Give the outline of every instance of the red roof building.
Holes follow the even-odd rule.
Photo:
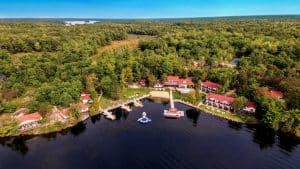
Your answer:
[[[194,86],[194,84],[191,79],[187,78],[183,79],[179,79],[178,86],[181,88],[187,88],[189,86]]]
[[[224,103],[231,104],[233,103],[235,99],[231,97],[223,95],[221,95],[213,93],[209,93],[206,98],[211,99],[209,100],[214,100],[218,102],[222,102]]]
[[[249,101],[247,104],[247,105],[243,110],[248,113],[255,113],[256,111],[257,106],[256,105],[254,102]]]
[[[19,122],[19,126],[22,128],[23,126],[30,125],[36,123],[41,120],[42,120],[42,117],[40,113],[39,112],[35,112],[35,113],[24,115],[17,118],[15,119]]]
[[[270,90],[269,93],[270,96],[273,97],[280,99],[282,99],[284,95],[282,92],[275,90]]]
[[[91,95],[85,95],[80,97],[81,102],[85,104],[93,102],[92,101],[92,100],[90,96]]]
[[[214,93],[220,88],[221,88],[221,85],[220,84],[209,81],[204,81],[206,82],[201,83],[201,89],[203,92]]]
[[[79,110],[83,113],[90,111],[89,110],[89,105],[85,104],[81,104],[81,110]]]
[[[226,96],[213,93],[209,93],[206,97],[205,101],[206,103],[217,107],[220,108],[228,110],[232,110],[233,109],[232,107],[232,103],[233,103],[235,99],[231,97]]]
[[[194,84],[191,79],[187,78],[183,79],[179,78],[179,76],[169,76],[168,75],[167,80],[165,83],[166,86],[177,87],[182,88],[186,88],[192,86],[194,86]]]
[[[167,76],[167,81],[165,83],[166,87],[167,86],[177,87],[179,82],[179,78],[180,80],[179,76]]]

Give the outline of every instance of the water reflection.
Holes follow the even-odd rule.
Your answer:
[[[75,136],[78,136],[83,133],[86,129],[86,123],[85,122],[81,122],[79,123],[75,126],[70,129],[71,134]]]
[[[32,137],[14,137],[10,138],[6,138],[0,139],[0,143],[3,147],[7,147],[11,149],[13,151],[20,153],[22,155],[26,155],[28,153],[29,149],[27,145],[26,144],[26,140],[30,139]]]
[[[296,138],[293,136],[288,135],[283,133],[279,133],[278,136],[278,144],[279,144],[278,146],[286,151],[291,152],[298,146],[299,143],[300,145],[300,140],[297,138]]]
[[[116,120],[121,120],[122,119],[126,120],[129,115],[129,112],[126,111],[120,108],[113,110],[114,115],[116,116]]]
[[[230,128],[238,131],[242,129],[243,125],[244,124],[232,121],[228,121],[228,127]]]
[[[273,130],[264,126],[260,125],[254,125],[256,126],[251,125],[247,125],[248,128],[252,130],[253,130],[253,141],[258,144],[261,149],[273,148],[272,147],[276,141],[275,136],[276,138],[276,132]]]
[[[91,117],[91,121],[93,124],[97,124],[95,123],[100,122],[102,116],[100,114],[98,115],[97,115]]]
[[[200,115],[201,114],[199,110],[193,109],[187,109],[189,110],[185,110],[187,111],[185,112],[188,119],[192,120],[194,128],[195,127],[197,127],[198,122]]]

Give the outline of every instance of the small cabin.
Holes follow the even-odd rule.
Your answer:
[[[93,102],[89,94],[82,93],[80,98],[81,102],[85,104],[90,103],[92,103]]]
[[[244,112],[249,113],[255,113],[256,111],[256,107],[257,107],[255,103],[253,102],[251,102],[249,101],[246,106],[243,110]]]
[[[80,111],[81,113],[85,113],[89,111],[89,105],[85,104],[81,104]]]

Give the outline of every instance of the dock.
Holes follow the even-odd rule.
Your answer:
[[[129,107],[131,106],[126,105],[122,105],[120,108],[128,112],[131,112],[133,110]]]
[[[115,114],[114,116],[113,113],[108,111],[104,111],[103,114],[105,117],[106,118],[110,120],[115,120],[116,118]]]
[[[138,107],[143,106],[141,101],[139,101],[145,98],[150,97],[150,95],[143,95],[143,96],[129,100],[118,104],[116,104],[104,109],[100,109],[98,112],[98,114],[103,114],[104,112],[108,112],[114,109],[121,108],[119,107],[125,106],[129,104],[134,103],[134,104],[138,102],[139,106],[136,107]]]
[[[184,116],[184,111],[182,111],[178,110],[175,106],[173,97],[172,93],[172,89],[170,89],[170,106],[169,110],[164,110],[164,116],[167,118],[176,118],[176,119]]]

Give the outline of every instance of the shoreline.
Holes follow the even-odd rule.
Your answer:
[[[14,135],[8,135],[0,136],[0,138],[19,137],[32,136],[36,136],[54,133],[63,131],[64,130],[71,128],[79,124],[80,123],[85,121],[96,115],[100,115],[105,111],[110,111],[114,109],[118,108],[125,104],[129,104],[134,102],[134,100],[130,99],[132,100],[128,100],[118,103],[120,104],[110,106],[110,107],[105,108],[101,109],[95,114],[91,115],[87,114],[80,119],[75,122],[71,122],[70,124],[63,126],[61,126],[52,130],[47,130],[44,132],[37,132],[37,130],[42,129],[44,128],[42,127],[30,130],[33,133],[22,133]],[[219,110],[219,112],[215,112],[204,107],[206,105],[200,104],[203,106],[198,106],[188,102],[178,99],[174,99],[174,102],[181,103],[196,109],[213,116],[221,118],[227,120],[244,124],[259,124],[259,122],[255,117],[251,117],[251,115],[243,115],[243,116],[227,112],[222,114]],[[156,95],[155,97],[151,95],[151,91],[149,94],[141,96],[136,100],[140,100],[148,98],[151,99],[168,99],[165,97],[159,97]],[[48,126],[43,126],[46,127],[55,127],[56,124]],[[296,137],[300,138],[300,135],[295,134]],[[244,117],[249,117],[247,118]]]

